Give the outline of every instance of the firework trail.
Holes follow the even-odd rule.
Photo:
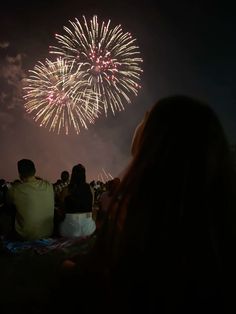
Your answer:
[[[69,21],[72,28],[64,27],[66,34],[62,35],[55,34],[58,42],[58,47],[52,47],[50,52],[59,55],[70,63],[75,61],[80,70],[84,72],[89,85],[98,96],[104,109],[106,116],[109,109],[115,114],[115,111],[120,111],[124,109],[123,103],[131,103],[131,96],[137,94],[140,87],[139,83],[142,70],[140,66],[142,62],[140,56],[139,47],[135,45],[136,38],[134,40],[129,32],[123,33],[121,25],[118,25],[114,28],[110,28],[110,19],[105,25],[104,21],[100,26],[96,15],[88,23],[83,15],[83,24],[76,18],[75,22]]]
[[[102,168],[102,172],[104,173],[106,180],[110,180],[114,178],[113,177],[108,171],[108,173],[103,169],[105,168]]]
[[[59,58],[54,62],[46,59],[45,63],[39,62],[35,65],[34,70],[30,70],[30,76],[24,80],[25,86],[24,88],[25,92],[24,98],[26,101],[25,106],[27,113],[34,113],[34,120],[42,126],[49,127],[49,131],[57,131],[58,135],[63,129],[67,135],[70,128],[75,128],[74,129],[78,135],[81,127],[86,128],[88,123],[93,123],[99,112],[98,97],[88,86],[86,79],[78,66],[75,67],[74,61],[69,63],[61,58]]]
[[[107,173],[103,167],[102,170],[98,175],[98,177],[97,175],[98,181],[100,181],[104,183],[110,180],[114,179],[112,175],[108,172]]]

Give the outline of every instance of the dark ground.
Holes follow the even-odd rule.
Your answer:
[[[60,276],[67,271],[62,265],[64,261],[80,254],[84,254],[90,250],[94,242],[95,237],[91,237],[90,239],[84,240],[79,244],[71,246],[62,250],[55,250],[40,256],[34,251],[30,250],[16,254],[11,254],[1,250],[0,259],[0,276],[1,280],[0,299],[0,314],[11,313],[47,313],[48,304],[55,292],[59,288]]]

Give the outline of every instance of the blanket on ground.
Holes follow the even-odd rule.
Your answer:
[[[80,249],[86,248],[89,244],[90,243],[90,239],[94,238],[94,236],[89,236],[91,237],[77,238],[50,238],[31,241],[10,241],[6,239],[2,238],[1,240],[3,248],[4,249],[9,252],[14,254],[18,254],[23,252],[27,250],[32,250],[41,255],[48,253],[55,250],[59,251],[61,250],[62,251],[75,246],[80,246]]]

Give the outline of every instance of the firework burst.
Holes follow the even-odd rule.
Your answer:
[[[114,28],[110,28],[110,19],[105,25],[104,21],[100,26],[96,15],[88,24],[84,15],[82,24],[76,18],[75,22],[69,21],[72,28],[64,27],[66,34],[62,35],[55,34],[58,42],[58,47],[52,47],[50,52],[59,55],[64,58],[69,62],[76,62],[77,66],[84,72],[89,85],[98,96],[104,108],[106,116],[109,108],[112,110],[113,114],[117,111],[124,109],[124,103],[130,103],[132,94],[136,96],[140,87],[139,82],[142,71],[141,66],[142,60],[140,57],[139,47],[135,45],[136,39],[132,38],[131,34],[127,32],[123,33],[121,25],[118,25]]]
[[[24,88],[25,92],[24,99],[26,100],[25,107],[27,112],[34,115],[34,120],[42,126],[49,127],[49,131],[57,131],[58,135],[63,129],[67,135],[70,128],[75,128],[74,129],[78,135],[81,127],[86,128],[88,123],[93,123],[99,112],[98,97],[89,87],[86,79],[78,66],[75,67],[74,61],[69,63],[65,60],[59,58],[54,62],[46,59],[45,63],[39,62],[35,65],[34,70],[30,70],[30,76],[24,80],[25,86]]]

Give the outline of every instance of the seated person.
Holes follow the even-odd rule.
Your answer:
[[[78,307],[77,295],[82,301],[80,309],[82,313],[153,313],[174,314],[235,313],[235,210],[236,206],[235,191],[235,173],[227,140],[219,120],[211,108],[194,99],[184,96],[167,97],[157,102],[148,114],[147,119],[140,124],[136,131],[132,146],[133,157],[109,205],[108,218],[102,228],[92,252],[86,256],[78,256],[78,267],[68,277],[68,281],[63,280],[56,295],[56,304],[62,308],[64,303],[66,311],[74,312]],[[96,291],[91,302],[91,296],[88,292],[91,287]]]
[[[51,236],[53,231],[54,205],[54,198],[53,187],[51,183],[35,177],[36,170],[33,162],[27,159],[18,160],[18,171],[21,182],[13,185],[9,190],[7,196],[8,204],[14,206],[16,210],[15,223],[15,230],[17,237],[23,240],[34,240]]]
[[[106,191],[102,192],[102,193],[99,199],[99,207],[102,212],[106,212],[108,211],[110,202],[114,194],[120,183],[120,179],[119,178],[115,178],[106,182]]]
[[[65,216],[64,220],[59,227],[61,235],[67,237],[75,237],[86,236],[90,235],[95,231],[96,227],[95,223],[92,217],[92,213],[93,197],[92,192],[90,186],[86,181],[86,175],[84,165],[79,164],[74,166],[72,170],[71,179],[68,187],[63,190],[61,194],[61,206],[64,212]]]
[[[69,176],[70,176],[68,171],[65,170],[61,172],[61,179],[57,181],[54,185],[55,200],[56,204],[58,200],[58,196],[63,189],[68,186],[69,182]]]

